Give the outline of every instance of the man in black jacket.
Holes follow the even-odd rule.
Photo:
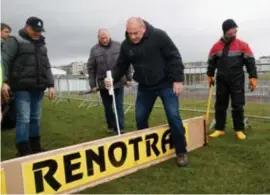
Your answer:
[[[4,69],[4,74],[2,92],[4,100],[9,102],[11,92],[15,99],[16,109],[16,144],[18,151],[17,156],[22,156],[43,151],[40,145],[40,123],[42,103],[45,89],[48,88],[49,95],[50,99],[54,97],[54,82],[50,64],[47,54],[47,49],[45,45],[45,39],[41,34],[44,29],[42,20],[36,17],[31,17],[27,19],[25,27],[19,31],[17,36],[8,38],[3,45],[2,54],[2,61]]]
[[[149,117],[157,97],[161,97],[172,134],[172,140],[176,151],[177,161],[178,165],[183,166],[187,165],[187,153],[186,146],[185,129],[182,122],[179,111],[179,103],[178,96],[183,92],[184,72],[184,66],[179,52],[177,48],[165,31],[154,27],[147,22],[140,18],[135,17],[129,19],[127,22],[126,37],[121,46],[120,54],[115,67],[113,70],[113,78],[116,83],[124,74],[131,63],[134,68],[134,80],[138,82],[138,92],[136,102],[136,120],[138,129],[144,129],[149,127],[148,122]],[[105,78],[106,87],[110,90],[111,83]]]

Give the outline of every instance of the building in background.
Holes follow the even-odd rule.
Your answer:
[[[87,63],[82,61],[78,61],[80,62],[73,62],[67,65],[63,65],[56,67],[61,69],[65,71],[66,71],[67,75],[80,75],[84,74],[84,75],[88,73],[87,70]]]
[[[53,76],[56,76],[67,75],[66,71],[63,70],[59,68],[53,68],[55,67],[51,68]]]
[[[72,73],[72,67],[69,63],[69,65],[62,65],[55,68],[57,68],[61,69],[65,71],[67,75],[71,75]]]
[[[55,67],[61,69],[65,71],[67,75],[88,75],[87,67],[87,63],[82,61],[76,61],[67,65],[63,65]],[[192,74],[202,76],[205,74],[206,74],[206,69],[207,65],[208,65],[206,61],[186,61],[185,63],[184,61],[185,68],[185,72],[187,75]],[[259,66],[258,65],[258,70],[268,70],[269,72],[270,66],[270,56],[263,56],[256,60],[256,62]],[[132,72],[134,72],[133,66],[132,68]]]
[[[259,63],[257,64],[270,64],[270,56],[263,56],[259,58],[257,62]]]
[[[207,62],[201,61],[190,61],[188,62],[184,62],[184,64],[185,68],[189,68],[200,67],[207,67]]]
[[[85,65],[86,66],[85,62],[81,62],[81,61],[79,62],[72,62],[71,64],[72,68],[71,73],[72,71],[72,75],[81,75],[81,71],[82,73],[85,69]]]

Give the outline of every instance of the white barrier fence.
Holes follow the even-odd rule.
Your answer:
[[[55,85],[57,93],[57,98],[55,99],[55,103],[58,104],[61,102],[68,102],[73,99],[81,101],[80,108],[83,107],[89,108],[93,106],[98,106],[102,105],[101,99],[98,93],[94,94],[79,95],[80,92],[85,92],[90,90],[88,78],[84,76],[59,76],[55,78]],[[196,71],[186,68],[185,71],[185,90],[180,98],[182,110],[200,112],[204,112],[206,111],[208,92],[208,87],[207,78],[204,69],[200,68]],[[249,117],[259,118],[264,119],[270,120],[270,72],[260,71],[261,70],[266,70],[268,67],[270,70],[270,64],[260,65],[258,69],[259,78],[258,81],[258,89],[254,92],[250,92],[248,88],[248,76],[246,79],[246,112]],[[138,85],[134,82],[133,86],[129,88],[125,88],[125,105],[128,106],[126,112],[128,112],[130,108],[134,107],[136,98],[137,90]],[[162,107],[161,101],[157,101],[154,107]],[[260,109],[259,113],[255,110]],[[213,111],[213,107],[214,103],[212,106],[212,113]],[[215,91],[212,95],[215,96]]]

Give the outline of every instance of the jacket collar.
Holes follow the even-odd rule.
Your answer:
[[[106,46],[102,44],[99,42],[98,44],[102,47],[106,48],[110,48],[112,44],[112,40],[110,38],[109,44]]]
[[[45,45],[45,37],[41,35],[40,38],[41,39],[35,40],[34,40],[29,36],[25,30],[26,29],[22,29],[20,30],[19,31],[19,35],[23,38],[37,45]]]
[[[230,39],[228,39],[223,36],[223,38],[222,36],[220,40],[224,43],[227,44],[229,44],[236,40],[236,37],[234,37]]]

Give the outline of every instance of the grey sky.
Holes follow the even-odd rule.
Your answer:
[[[137,0],[135,1],[127,0],[27,0],[1,0],[1,20],[11,25],[14,34],[23,26],[28,16],[40,16],[44,21],[46,31],[45,35],[51,61],[52,65],[66,64],[75,61],[81,60],[86,61],[91,47],[97,42],[97,29],[103,27],[108,28],[111,33],[113,39],[120,41],[124,39],[125,24],[127,19],[131,16],[140,16],[156,27],[166,30],[178,47],[182,55],[184,61],[206,60],[209,50],[215,41],[219,39],[222,33],[221,29],[221,25],[224,20],[228,18],[234,18],[239,27],[239,38],[249,43],[256,57],[270,54],[270,14],[269,10],[270,4],[270,0],[171,0]]]

